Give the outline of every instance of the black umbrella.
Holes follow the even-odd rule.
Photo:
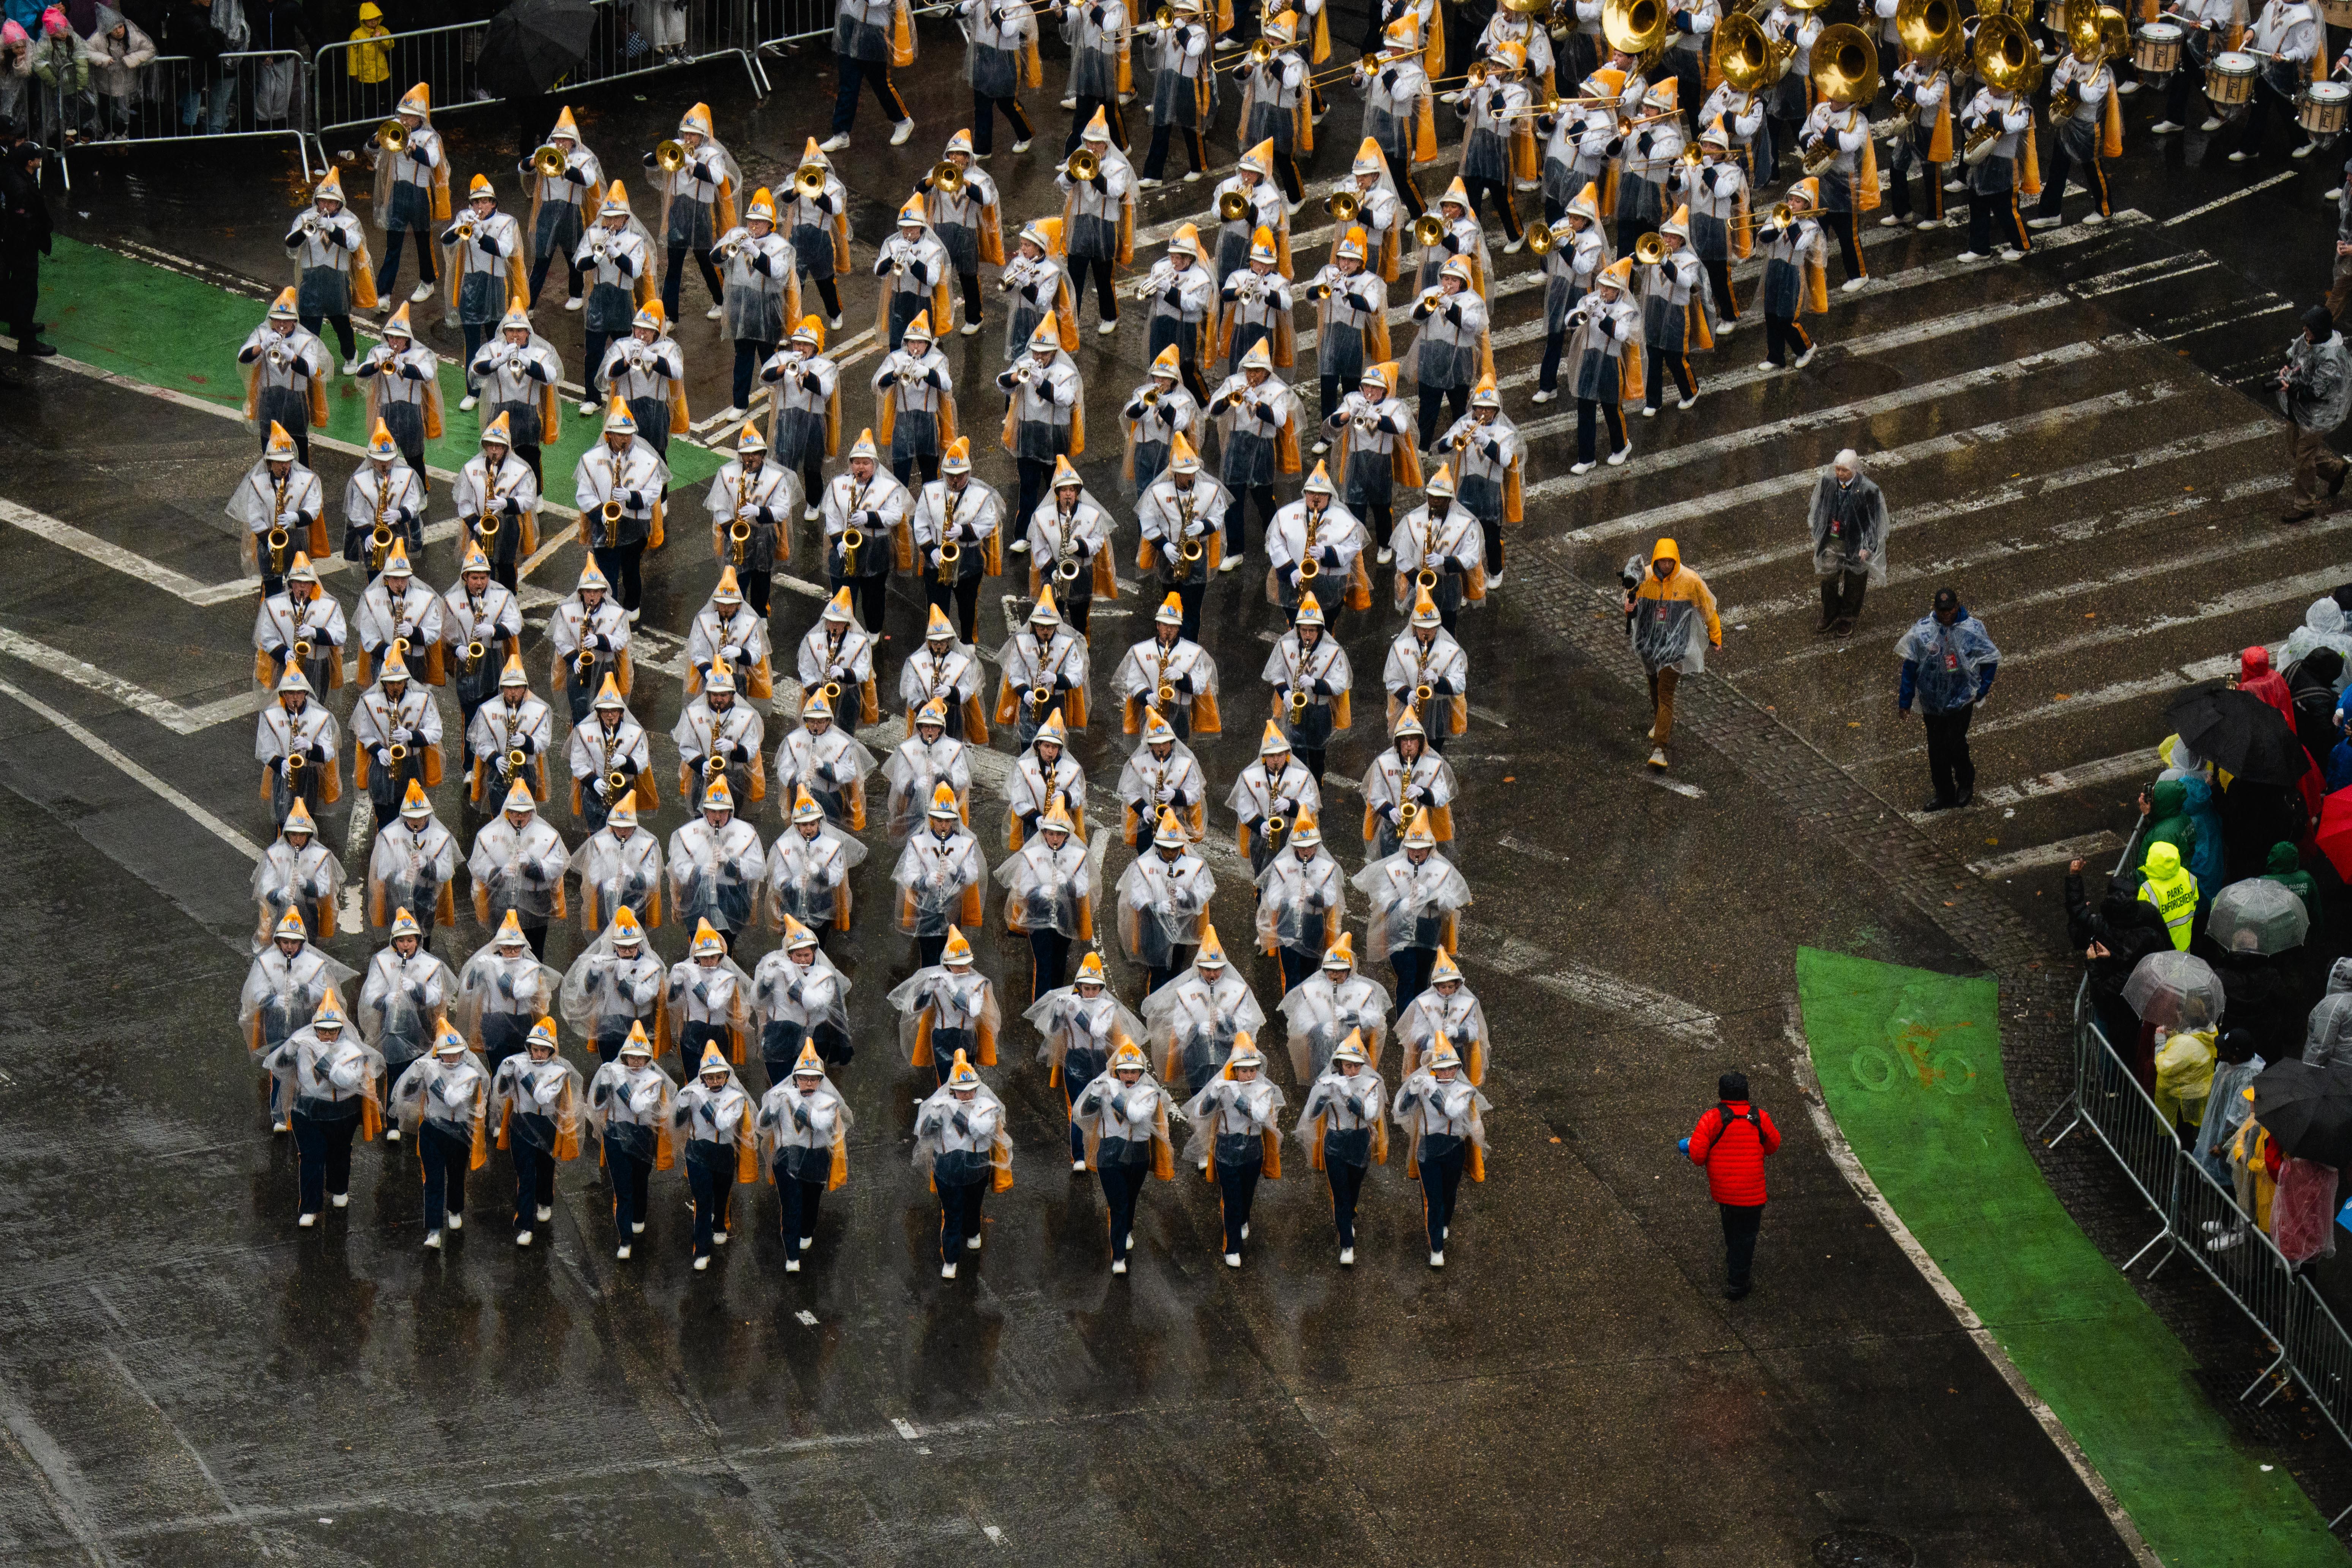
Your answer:
[[[516,0],[489,19],[476,64],[482,88],[498,97],[527,97],[542,92],[586,57],[595,23],[595,13],[589,0]]]
[[[2257,783],[2291,785],[2300,782],[2309,763],[2293,729],[2276,709],[2249,692],[2221,689],[2195,693],[2174,702],[2168,711],[2168,721],[2181,739],[2200,756],[2237,777]]]
[[[2352,1163],[2352,1071],[2342,1068],[2319,1068],[2293,1058],[2266,1068],[2253,1081],[2253,1117],[2267,1129],[2284,1154],[2331,1165]]]

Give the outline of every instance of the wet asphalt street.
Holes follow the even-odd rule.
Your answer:
[[[783,1276],[772,1192],[738,1194],[738,1245],[691,1273],[683,1180],[663,1175],[635,1260],[614,1262],[610,1209],[588,1163],[563,1170],[552,1246],[509,1246],[503,1160],[475,1184],[474,1221],[443,1255],[423,1251],[415,1160],[361,1153],[351,1208],[297,1233],[292,1150],[270,1136],[233,1021],[252,921],[249,852],[269,831],[254,784],[248,598],[221,504],[253,455],[237,424],[54,363],[21,373],[0,410],[23,438],[0,470],[0,858],[18,870],[0,926],[15,984],[0,1002],[0,1178],[14,1194],[0,1286],[0,1556],[10,1562],[677,1563],[1296,1562],[1796,1563],[1841,1525],[1892,1531],[1936,1563],[2123,1563],[2127,1554],[2075,1474],[1836,1172],[1796,1083],[1791,951],[1799,942],[1960,973],[1992,963],[1956,914],[1853,848],[1927,793],[1916,731],[1897,727],[1889,644],[1938,581],[1958,582],[2008,656],[1978,747],[1979,806],[1920,823],[1924,853],[1977,862],[2046,947],[2059,946],[2052,849],[2115,832],[2168,692],[2244,643],[2278,640],[2336,577],[2336,519],[2284,530],[2279,421],[2249,395],[2323,276],[2332,216],[2308,172],[2201,215],[2194,210],[2294,165],[2229,166],[2202,136],[2151,153],[2143,94],[2116,184],[2120,220],[2016,266],[1957,267],[1959,236],[1866,229],[1873,288],[1833,300],[1811,368],[1765,380],[1753,329],[1699,363],[1701,403],[1636,426],[1631,464],[1571,481],[1557,410],[1526,404],[1541,339],[1531,257],[1499,258],[1498,361],[1513,417],[1539,424],[1527,523],[1496,608],[1465,620],[1474,721],[1449,753],[1464,785],[1457,858],[1475,895],[1460,956],[1496,1029],[1490,1180],[1465,1192],[1444,1272],[1424,1267],[1417,1194],[1394,1164],[1367,1183],[1358,1267],[1335,1266],[1324,1194],[1301,1160],[1261,1195],[1247,1268],[1217,1263],[1215,1192],[1195,1179],[1146,1192],[1132,1274],[1108,1276],[1099,1191],[1066,1169],[1059,1104],[1017,1023],[992,1081],[1012,1109],[1017,1186],[989,1203],[988,1248],[953,1284],[936,1279],[933,1205],[907,1162],[913,1091],[882,996],[915,963],[879,919],[888,856],[865,868],[849,969],[859,1057],[838,1079],[858,1117],[847,1188],[827,1205],[809,1271]],[[82,163],[63,226],[85,240],[135,242],[274,292],[296,171],[272,148]],[[1616,562],[1669,532],[1724,603],[1733,718],[1686,739],[1665,787],[1643,773],[1640,691],[1606,643]],[[661,79],[579,106],[590,144],[626,167],[699,96],[755,181],[783,179],[832,97],[823,56],[755,107],[738,70]],[[1875,463],[1895,514],[1893,584],[1844,645],[1815,637],[1801,529],[1811,475],[1845,444]],[[1783,1129],[1755,1296],[1727,1304],[1713,1207],[1673,1143],[1737,1066]],[[1197,746],[1218,801],[1255,751],[1259,668],[1278,623],[1253,568],[1211,588],[1203,637],[1223,676],[1228,732]],[[1079,349],[1097,440],[1083,467],[1134,557],[1111,409],[1142,374],[1140,331],[1094,336]],[[916,141],[887,150],[868,101],[845,168],[868,244],[960,119],[919,108]],[[716,578],[693,499],[648,572],[644,631],[680,633]],[[1868,816],[1801,819],[1772,765],[1792,752],[1834,763]],[[1327,832],[1352,871],[1357,777],[1378,747],[1362,721],[1332,752]],[[724,401],[722,346],[691,281],[680,331],[698,418]],[[1034,152],[992,163],[1014,220],[1050,200],[1051,93]],[[513,186],[506,126],[448,119],[454,165]],[[1214,810],[1215,921],[1238,958],[1252,901]],[[634,703],[667,773],[681,688],[649,658]],[[1338,624],[1367,689],[1398,619],[1384,601]],[[1096,680],[1148,626],[1148,599],[1097,609]],[[1026,987],[1026,952],[992,913],[975,945],[1011,1003]],[[1101,720],[1075,747],[1098,791],[1115,781],[1125,744]],[[1205,206],[1208,184],[1158,192],[1138,222],[1154,233]],[[995,322],[949,353],[966,387],[997,366]],[[884,682],[919,633],[919,596],[897,592]],[[819,600],[780,590],[774,640],[796,645]],[[322,824],[357,873],[369,826],[343,809]],[[578,374],[579,332],[550,290],[541,321]],[[168,571],[132,568],[25,519],[49,519]],[[527,596],[526,661],[543,674],[543,594]],[[959,93],[937,34],[916,86]],[[568,592],[581,554],[567,545],[530,582]],[[972,816],[992,867],[1004,846],[985,787]],[[435,945],[458,964],[484,938],[465,918]],[[338,495],[352,458],[321,450],[321,479]],[[1351,147],[1353,107],[1341,105],[1321,136]],[[446,542],[421,563],[437,591],[454,569]],[[864,277],[847,290],[850,329],[872,316]],[[1112,952],[1111,973],[1131,1005],[1141,978]],[[1278,973],[1241,960],[1269,1008]],[[980,642],[1004,635],[992,591]]]

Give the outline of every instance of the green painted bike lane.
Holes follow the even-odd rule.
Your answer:
[[[2200,1568],[2344,1567],[2347,1553],[2291,1476],[2238,1441],[2196,1382],[2189,1352],[2066,1215],[2031,1159],[2009,1100],[2000,1054],[1997,985],[1990,976],[1959,978],[1801,947],[1796,957],[1798,989],[1814,1070],[1831,1115],[1878,1188],[2035,1391],[2062,1420],[2162,1562]]]
[[[174,270],[58,236],[54,255],[41,271],[41,315],[61,353],[85,364],[144,384],[233,408],[241,405],[244,388],[235,355],[267,310],[263,302]],[[478,450],[480,420],[457,406],[465,395],[462,369],[445,355],[440,375],[446,412],[444,437],[427,444],[427,462],[454,472]],[[572,465],[596,436],[599,420],[576,416],[576,404],[565,410],[562,438],[543,453],[551,501],[570,506]],[[357,379],[336,376],[328,392],[329,424],[320,434],[357,447],[366,443],[364,389]],[[722,466],[723,458],[695,443],[673,438],[668,452],[674,480],[682,485],[706,479]],[[362,339],[376,341],[363,326]]]

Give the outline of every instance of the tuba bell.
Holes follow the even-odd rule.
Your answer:
[[[1979,21],[1971,59],[1975,74],[1995,91],[2020,96],[2029,95],[2039,83],[2041,73],[2039,52],[2022,23],[2012,16],[1989,16]]]
[[[1877,52],[1874,40],[1860,26],[1841,23],[1824,28],[1812,47],[1811,79],[1818,96],[1843,105],[1868,105],[1875,97],[1879,84]]]
[[[1664,0],[1604,0],[1601,19],[1603,36],[1612,48],[1641,59],[1665,46],[1672,30],[1671,17]]]
[[[1751,94],[1775,84],[1785,75],[1793,58],[1794,46],[1783,40],[1775,42],[1764,31],[1759,22],[1745,12],[1735,12],[1723,17],[1714,31],[1710,47],[1711,59],[1717,72],[1736,91]]]
[[[1959,16],[1953,0],[1899,0],[1895,20],[1897,36],[1905,50],[1912,56],[1945,57],[1952,53],[1962,42],[1963,35]]]

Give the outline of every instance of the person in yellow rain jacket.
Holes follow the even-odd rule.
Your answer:
[[[350,33],[345,66],[350,85],[351,120],[364,123],[381,119],[386,85],[391,76],[391,29],[383,24],[382,9],[372,2],[362,4],[358,10],[359,26]]]
[[[2178,847],[2166,841],[2154,844],[2140,869],[2144,878],[2138,898],[2154,905],[2164,919],[2174,949],[2186,952],[2190,943],[2200,894],[2197,878],[2182,864]]]
[[[1683,676],[1704,671],[1706,649],[1722,647],[1722,627],[1714,598],[1701,576],[1683,565],[1675,542],[1668,537],[1656,541],[1645,574],[1638,556],[1628,562],[1622,574],[1629,637],[1648,674],[1654,721],[1648,737],[1654,742],[1647,765],[1663,771],[1667,765],[1666,748],[1673,730],[1675,693]]]

